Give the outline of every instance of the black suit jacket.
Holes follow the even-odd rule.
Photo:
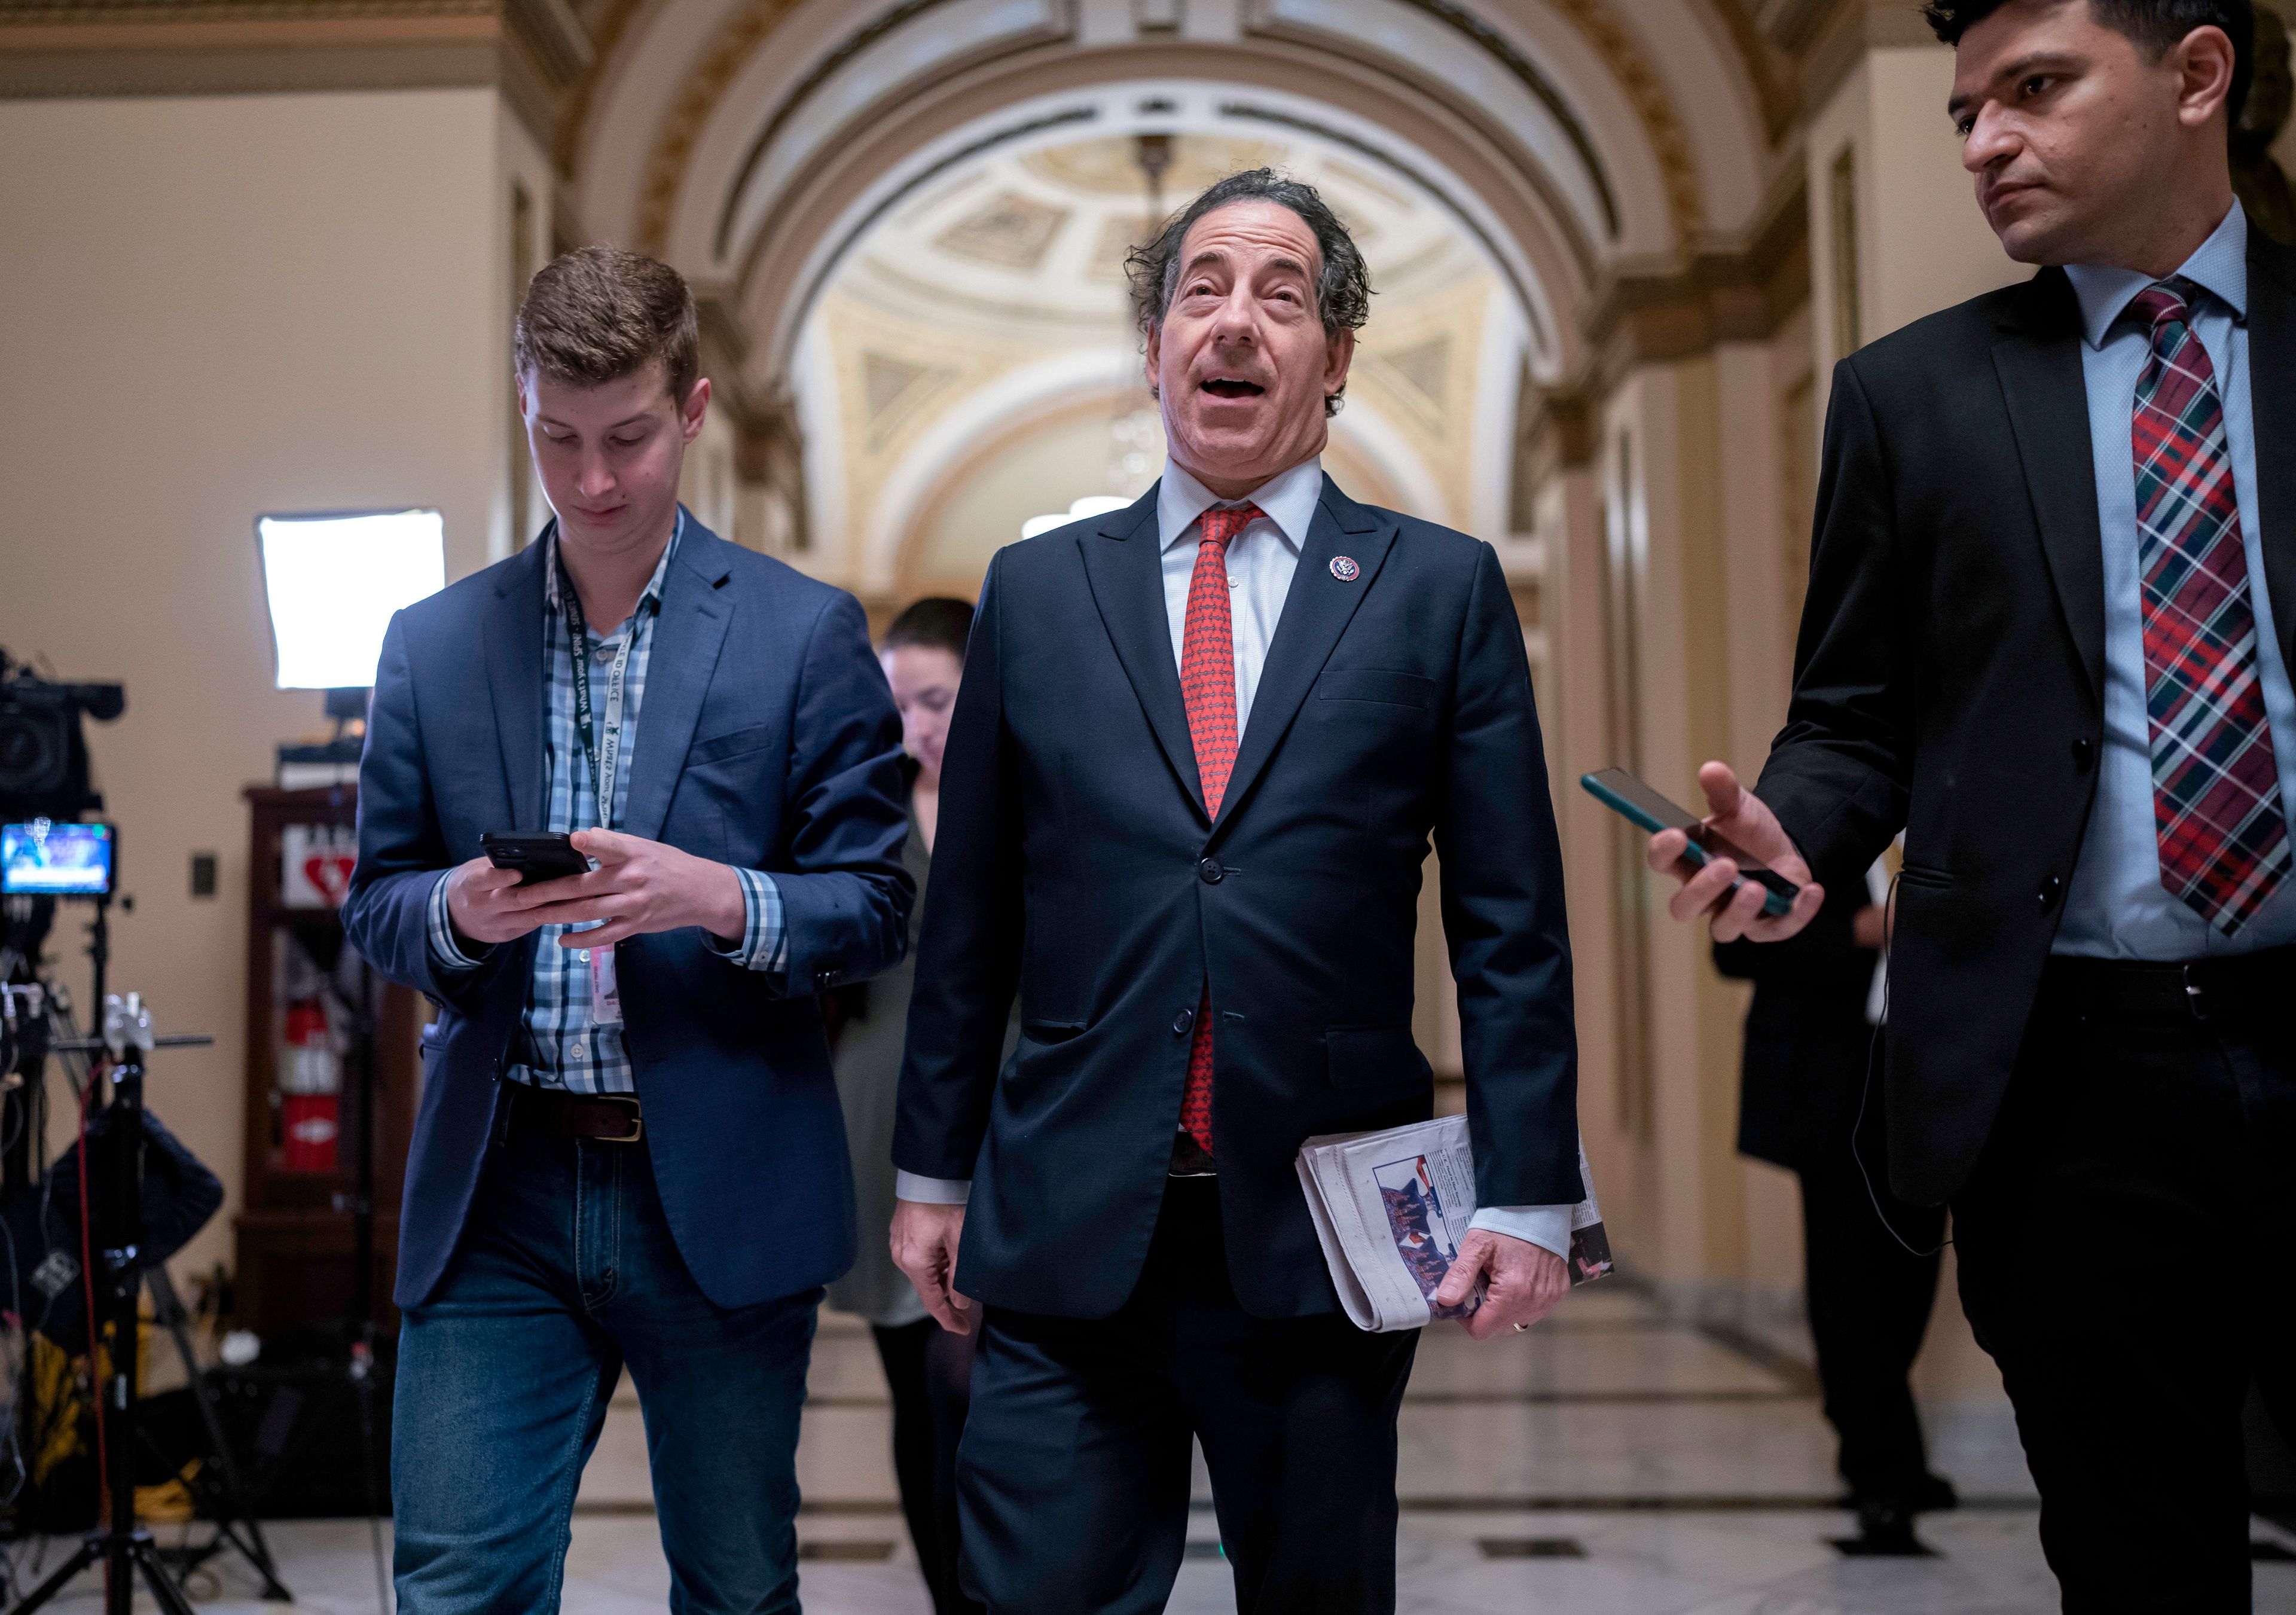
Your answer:
[[[1983,1148],[2021,1045],[2092,806],[2103,726],[2103,609],[2102,549],[2077,300],[2067,275],[2054,268],[1908,326],[1843,360],[1833,374],[1808,597],[1790,715],[1757,788],[1828,886],[1855,879],[1902,825],[1907,836],[1894,939],[1886,1080],[1892,1185],[1906,1201],[1935,1204],[1958,1190]],[[2267,588],[2285,656],[2296,658],[2296,253],[2251,232],[2248,333]]]
[[[1111,1315],[1136,1287],[1164,1193],[1196,1009],[1209,973],[1215,1034],[1214,1130],[1232,1280],[1242,1306],[1263,1317],[1337,1310],[1293,1163],[1304,1137],[1423,1120],[1432,1112],[1431,1071],[1411,1039],[1417,899],[1431,832],[1440,855],[1446,930],[1457,978],[1480,1204],[1554,1204],[1578,1200],[1572,999],[1559,850],[1521,630],[1494,551],[1466,536],[1351,501],[1326,479],[1217,820],[1205,815],[1164,602],[1154,490],[1127,510],[1001,550],[985,585],[946,753],[934,875],[910,1017],[894,1160],[911,1173],[973,1180],[957,1288],[998,1307],[1085,1318]],[[999,1078],[1004,1024],[1017,987],[1024,1030],[1013,1065]],[[1344,581],[1330,567],[1343,554],[1359,570]]]

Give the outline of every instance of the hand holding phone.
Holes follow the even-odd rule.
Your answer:
[[[524,887],[588,873],[589,862],[565,832],[484,832],[480,838],[482,855],[451,870],[447,876],[447,901],[450,921],[459,941],[484,947],[524,938],[547,922],[532,903],[517,895]]]
[[[1766,804],[1742,788],[1727,766],[1710,761],[1699,775],[1713,813],[1701,820],[1620,769],[1583,776],[1583,786],[1652,834],[1647,857],[1652,870],[1674,873],[1684,884],[1669,901],[1669,912],[1677,921],[1709,914],[1715,940],[1781,940],[1800,931],[1822,905],[1824,891],[1810,878],[1807,865]]]
[[[480,841],[482,848],[494,867],[517,871],[521,886],[589,872],[589,859],[573,846],[570,833],[545,832],[482,832]]]

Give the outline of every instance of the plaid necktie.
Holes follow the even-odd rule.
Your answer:
[[[1250,504],[1208,509],[1201,517],[1201,537],[1189,589],[1181,663],[1181,684],[1206,810],[1217,818],[1238,749],[1234,656],[1226,549],[1249,522],[1263,514],[1257,506]],[[1208,978],[1194,1021],[1180,1126],[1208,1155],[1212,1150],[1213,1044]]]
[[[2179,276],[2148,288],[2131,301],[2130,311],[2150,326],[2152,352],[2136,389],[2132,424],[2150,743],[2162,885],[2228,938],[2251,918],[2288,873],[2291,849],[2259,677],[2251,585],[2218,389],[2210,358],[2190,325],[2194,285]]]

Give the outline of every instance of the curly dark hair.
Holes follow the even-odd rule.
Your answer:
[[[1232,174],[1206,189],[1147,242],[1129,251],[1125,265],[1137,324],[1144,338],[1160,326],[1177,288],[1183,265],[1181,253],[1189,232],[1202,218],[1224,206],[1248,201],[1267,201],[1289,209],[1300,217],[1316,237],[1322,262],[1316,291],[1318,314],[1327,335],[1359,329],[1367,322],[1372,290],[1367,265],[1345,225],[1313,185],[1261,168]],[[1325,398],[1326,415],[1338,414],[1345,386]]]
[[[2226,102],[2228,124],[2237,124],[2251,78],[2255,12],[2252,0],[2087,0],[2095,21],[2128,37],[2156,59],[2199,27],[2216,26],[2227,34],[2234,51],[2234,71]],[[2011,0],[1929,0],[1921,12],[1940,42],[1956,46],[1966,31],[2000,11]]]

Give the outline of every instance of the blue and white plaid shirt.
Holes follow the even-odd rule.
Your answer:
[[[514,1080],[586,1094],[631,1093],[636,1087],[620,1028],[591,1025],[588,951],[558,947],[557,937],[570,927],[547,924],[537,932],[531,981],[515,1063],[505,1073]],[[548,713],[545,764],[548,831],[570,832],[599,825],[595,788],[575,724],[574,672],[557,585],[558,567],[554,546],[544,557],[546,594],[544,643]],[[637,606],[615,635],[602,638],[594,626],[586,631],[587,674],[593,682],[593,709],[604,717],[604,677],[620,651],[623,635],[635,635],[625,675],[619,753],[609,827],[620,823],[627,800],[647,670],[665,577],[685,531],[686,517],[681,506],[672,537]],[[709,939],[710,947],[750,970],[774,971],[786,966],[786,940],[782,898],[772,878],[762,871],[736,869],[745,896],[745,933],[737,948]],[[457,942],[449,922],[444,874],[433,888],[429,907],[429,938],[435,965],[447,973],[476,969],[483,961]],[[554,529],[545,544],[555,546]]]

